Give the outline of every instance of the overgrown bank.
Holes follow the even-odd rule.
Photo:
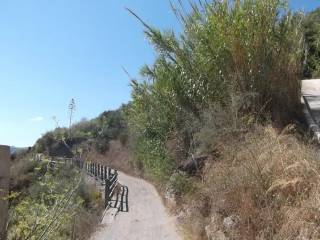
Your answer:
[[[88,239],[99,222],[104,205],[100,195],[94,184],[89,183],[80,172],[70,164],[58,163],[53,167],[49,164],[49,159],[43,157],[41,161],[37,161],[33,159],[34,154],[28,153],[22,153],[12,160],[9,202],[10,200],[10,218],[8,226],[8,239],[73,239]]]
[[[157,184],[178,215],[186,237],[192,239],[294,239],[319,239],[318,221],[320,216],[318,211],[319,167],[316,147],[309,142],[300,129],[300,79],[306,76],[317,76],[319,48],[315,40],[319,33],[319,22],[316,17],[316,12],[308,15],[292,12],[287,7],[287,2],[280,0],[255,0],[231,1],[199,1],[187,6],[178,6],[173,8],[184,29],[178,37],[173,31],[161,31],[147,24],[135,14],[131,12],[144,26],[146,35],[155,48],[157,59],[153,65],[143,67],[141,71],[142,80],[132,80],[132,101],[118,110],[105,112],[95,119],[74,124],[70,129],[59,128],[42,136],[32,150],[52,156],[80,156],[89,160],[106,160],[108,155],[120,160],[116,164],[129,170],[133,169]],[[70,176],[64,176],[67,183],[63,189],[69,189],[76,178],[70,168]],[[120,152],[129,150],[131,154],[120,157]],[[71,232],[61,229],[63,235]],[[72,218],[65,218],[70,225]],[[50,183],[54,177],[49,175]]]
[[[287,239],[318,239],[317,214],[313,199],[317,196],[319,169],[315,147],[308,142],[295,124],[301,119],[300,98],[300,80],[310,71],[315,74],[319,64],[314,40],[319,28],[310,26],[314,31],[306,31],[311,17],[301,13],[291,12],[286,1],[277,0],[265,1],[260,0],[246,1],[198,1],[185,6],[172,7],[183,28],[179,37],[172,31],[160,31],[144,22],[139,16],[129,10],[143,25],[147,37],[154,47],[158,57],[153,65],[141,68],[142,80],[132,80],[132,100],[126,112],[129,130],[129,142],[135,161],[135,167],[143,171],[144,176],[158,183],[165,192],[166,197],[172,202],[187,235],[190,239]]]

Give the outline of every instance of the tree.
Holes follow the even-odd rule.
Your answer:
[[[320,77],[320,8],[319,8],[315,10],[306,15],[306,17],[303,23],[305,39],[306,43],[306,50],[304,62],[304,69],[303,76],[306,78],[315,78]]]

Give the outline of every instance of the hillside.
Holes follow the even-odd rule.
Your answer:
[[[11,146],[10,149],[11,154],[15,154],[23,152],[28,150],[28,148],[27,147],[23,148],[19,147]]]
[[[94,119],[75,123],[69,128],[58,128],[42,136],[30,150],[32,154],[41,152],[46,158],[63,157],[77,157],[93,162],[102,163],[131,175],[138,175],[155,185],[171,213],[176,216],[185,239],[241,239],[245,240],[320,239],[319,221],[320,215],[319,207],[320,167],[319,144],[312,139],[306,129],[301,102],[301,78],[319,76],[320,57],[319,39],[320,9],[305,15],[290,11],[286,6],[286,1],[200,1],[201,4],[190,3],[190,12],[186,12],[183,5],[174,6],[174,12],[184,28],[179,36],[170,30],[163,31],[151,26],[132,11],[127,10],[142,26],[146,36],[155,50],[156,61],[141,68],[141,79],[131,79],[132,95],[131,101],[117,110],[104,112]],[[99,216],[101,196],[94,192],[86,193],[83,187],[74,200],[74,204],[79,203],[83,222],[75,226],[88,230],[87,237],[92,229],[85,219],[89,215],[95,222]],[[33,185],[41,186],[37,179],[41,166],[28,163],[21,168],[23,178],[13,182],[13,190],[21,190],[21,184],[31,193],[35,192],[43,197]],[[77,176],[71,169],[70,175],[63,170],[60,175],[49,175],[47,184],[51,185],[61,177],[66,190]],[[64,218],[69,228],[73,220],[68,218],[70,211]],[[69,235],[69,230],[63,230],[59,240]],[[116,225],[112,231],[117,231],[122,226]],[[15,169],[20,169],[18,160]],[[15,206],[20,204],[19,197]]]

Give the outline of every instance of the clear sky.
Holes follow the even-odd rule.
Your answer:
[[[154,56],[153,51],[143,34],[142,27],[123,7],[129,7],[150,24],[162,29],[171,28],[178,30],[179,26],[170,9],[169,0],[19,0],[0,0],[0,7],[0,144],[20,146],[28,146],[33,145],[37,138],[47,131],[56,127],[51,116],[56,116],[62,126],[67,123],[67,107],[72,97],[76,100],[76,112],[75,119],[79,120],[84,117],[93,118],[105,110],[114,109],[130,100],[130,91],[128,78],[122,69],[123,65],[133,77],[138,77],[138,73],[141,66],[146,63],[152,63]],[[320,0],[293,0],[290,5],[295,9],[301,9],[308,11],[320,5]]]

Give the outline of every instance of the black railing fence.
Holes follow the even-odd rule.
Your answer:
[[[118,171],[104,165],[92,162],[83,161],[82,159],[78,158],[53,158],[49,161],[48,165],[49,169],[54,170],[57,164],[69,164],[74,166],[85,172],[92,177],[94,177],[96,180],[101,182],[105,187],[104,186],[105,208],[109,207],[116,188],[118,184]]]
[[[117,170],[115,170],[109,167],[95,163],[89,162],[81,163],[81,161],[76,161],[75,165],[84,170],[91,176],[96,178],[96,180],[100,180],[104,185],[105,183],[105,207],[109,207],[108,206],[112,198],[118,183],[118,174]]]

